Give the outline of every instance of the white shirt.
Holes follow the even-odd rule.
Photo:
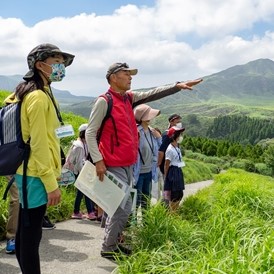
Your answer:
[[[171,144],[170,143],[167,149],[165,154],[165,158],[166,160],[170,160],[170,165],[175,166],[182,166],[182,155],[180,149],[181,148],[175,147]]]

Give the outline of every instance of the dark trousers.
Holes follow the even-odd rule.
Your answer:
[[[16,256],[20,267],[23,274],[41,274],[40,267],[39,247],[42,236],[42,221],[46,211],[46,204],[39,207],[30,209],[23,209],[20,204],[18,221],[18,225],[15,240],[16,252]],[[27,226],[24,217],[24,211],[27,211],[28,216],[29,220],[29,224]]]
[[[139,176],[137,183],[135,187],[137,190],[137,199],[136,204],[137,208],[141,205],[142,208],[147,208],[149,202],[151,197],[151,192],[152,176],[152,172],[147,172],[149,173],[141,173]]]
[[[77,190],[74,206],[74,213],[79,213],[80,211],[80,205],[83,197],[84,197],[87,210],[88,213],[90,213],[94,211],[95,210],[94,205],[92,201],[92,200],[85,195],[79,190],[77,188]]]

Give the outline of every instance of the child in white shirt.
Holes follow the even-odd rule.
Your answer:
[[[185,164],[182,160],[182,155],[179,146],[183,138],[182,134],[185,128],[174,126],[168,130],[167,134],[171,141],[167,149],[165,154],[164,177],[164,196],[166,201],[168,201],[169,205],[171,211],[175,211],[179,208],[179,204],[183,197],[183,190],[185,189],[184,184],[184,179],[183,175],[182,168]]]

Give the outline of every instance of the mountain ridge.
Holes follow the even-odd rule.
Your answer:
[[[171,111],[184,112],[185,107],[190,110],[191,106],[208,105],[228,104],[247,107],[263,107],[274,108],[274,61],[262,58],[254,60],[242,65],[236,65],[216,73],[203,77],[203,82],[198,85],[193,91],[187,91],[179,92],[171,96],[166,97],[154,102],[148,103],[153,107],[161,109],[163,114],[170,114]],[[85,117],[89,117],[91,107],[94,101],[95,97],[83,96],[77,96],[72,94],[68,91],[53,89],[53,92],[61,106],[61,110],[71,112]],[[7,90],[7,85],[13,91],[15,87],[22,79],[22,76],[18,75],[8,76],[0,76],[0,90]],[[216,112],[212,112],[217,116],[222,114],[222,109],[219,114],[216,107]],[[137,89],[137,91],[145,91],[150,88]]]
[[[87,100],[91,100],[91,101],[95,99],[95,97],[87,96],[81,96],[73,95],[70,91],[66,90],[62,90],[54,88],[52,88],[54,95],[58,100],[61,106],[69,105],[82,102]],[[0,90],[13,91],[20,82],[23,81],[23,75],[12,75],[6,76],[0,75]]]

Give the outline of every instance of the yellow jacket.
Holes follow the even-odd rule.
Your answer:
[[[51,99],[48,94],[47,94],[41,90],[35,90],[26,95],[23,100],[21,110],[21,122],[23,138],[26,143],[30,137],[30,147],[31,149],[27,172],[27,176],[39,177],[43,183],[47,192],[51,192],[58,188],[57,178],[60,177],[61,171],[60,140],[56,136],[55,131],[60,125],[54,106]],[[18,101],[12,93],[5,101],[6,103],[10,103]],[[18,169],[16,173],[22,175],[23,173],[23,164]],[[49,94],[51,92],[47,86],[45,88]]]

